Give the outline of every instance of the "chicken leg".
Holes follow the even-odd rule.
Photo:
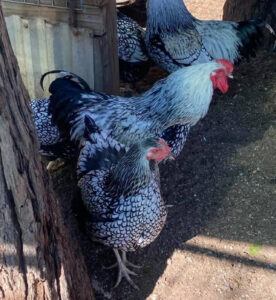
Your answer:
[[[120,255],[118,250],[117,249],[113,249],[114,252],[118,263],[110,267],[113,267],[118,266],[118,275],[116,283],[114,287],[112,288],[117,288],[120,283],[123,277],[125,277],[128,282],[136,289],[139,290],[138,286],[136,285],[135,284],[130,277],[130,275],[138,276],[137,275],[137,274],[127,268],[127,265],[138,268],[141,266],[137,266],[127,261],[126,256],[126,252],[124,251],[122,251],[122,258]]]

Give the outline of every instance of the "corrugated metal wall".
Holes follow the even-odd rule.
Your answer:
[[[55,69],[63,69],[69,71],[73,71],[86,80],[90,85],[94,89],[93,34],[92,30],[85,28],[75,28],[71,27],[66,23],[60,23],[52,24],[45,20],[40,18],[31,19],[29,20],[15,15],[6,17],[6,22],[12,45],[18,61],[24,83],[28,89],[31,98],[38,97],[42,97],[47,95],[41,89],[39,85],[40,78],[43,73]],[[46,91],[51,80],[55,77],[51,77],[45,82]]]

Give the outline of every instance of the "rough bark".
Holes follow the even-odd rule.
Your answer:
[[[276,0],[245,0],[247,1],[241,0],[226,0],[224,7],[223,18],[224,20],[243,21],[249,19],[254,19],[258,18],[265,21],[272,26],[276,32]],[[274,40],[272,36],[267,33],[266,36],[267,43]]]
[[[15,57],[8,36],[0,2],[0,215],[0,299],[93,299],[92,291],[85,264],[78,248],[69,238],[69,234],[64,227],[58,202],[54,196],[48,174],[45,171],[39,156],[35,132],[28,103],[28,94],[23,84]]]

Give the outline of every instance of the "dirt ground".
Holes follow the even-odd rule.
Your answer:
[[[157,300],[234,299],[271,300],[276,299],[276,130],[275,122],[276,102],[276,54],[262,52],[248,63],[244,62],[235,68],[234,78],[230,83],[230,91],[225,95],[216,93],[207,116],[192,129],[183,151],[177,160],[161,165],[161,180],[163,196],[169,206],[167,223],[157,240],[148,247],[128,255],[131,261],[142,266],[138,272],[140,276],[133,279],[140,288],[137,292],[124,280],[117,289],[112,290],[117,274],[117,269],[107,270],[102,267],[112,264],[116,259],[110,249],[91,242],[83,230],[82,224],[77,224],[71,200],[75,197],[76,189],[75,173],[70,166],[52,172],[55,189],[63,206],[66,225],[72,229],[72,236],[79,239],[95,291],[96,299],[133,300]],[[148,89],[152,83],[166,74],[154,67],[146,79],[136,85],[137,92]]]
[[[223,16],[223,7],[226,1],[227,0],[209,0],[205,1],[201,0],[185,0],[185,5],[186,3],[187,8],[195,17],[200,19],[203,20],[208,20],[212,19],[215,20],[221,20]]]

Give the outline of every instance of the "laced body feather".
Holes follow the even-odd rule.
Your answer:
[[[78,163],[79,187],[81,188],[82,198],[90,216],[88,223],[89,228],[96,240],[110,247],[126,251],[132,251],[145,246],[152,242],[159,234],[164,225],[166,218],[166,208],[160,193],[159,184],[159,173],[156,171],[157,165],[150,166],[150,162],[145,157],[146,150],[140,144],[131,147],[126,154],[125,146],[116,141],[109,135],[92,132],[83,144]]]
[[[75,144],[68,139],[61,136],[58,128],[52,121],[52,117],[48,110],[49,108],[50,101],[47,97],[42,99],[31,99],[30,106],[32,110],[32,115],[34,123],[37,133],[39,144],[39,151],[41,155],[51,160],[58,158],[62,158],[68,160],[72,159],[76,159],[78,153],[78,149]]]
[[[118,47],[119,62],[120,74],[120,79],[125,82],[133,82],[137,81],[141,79],[145,76],[149,69],[150,65],[150,60],[147,54],[145,44],[144,42],[145,32],[141,26],[136,22],[122,13],[117,10],[117,25]]]

